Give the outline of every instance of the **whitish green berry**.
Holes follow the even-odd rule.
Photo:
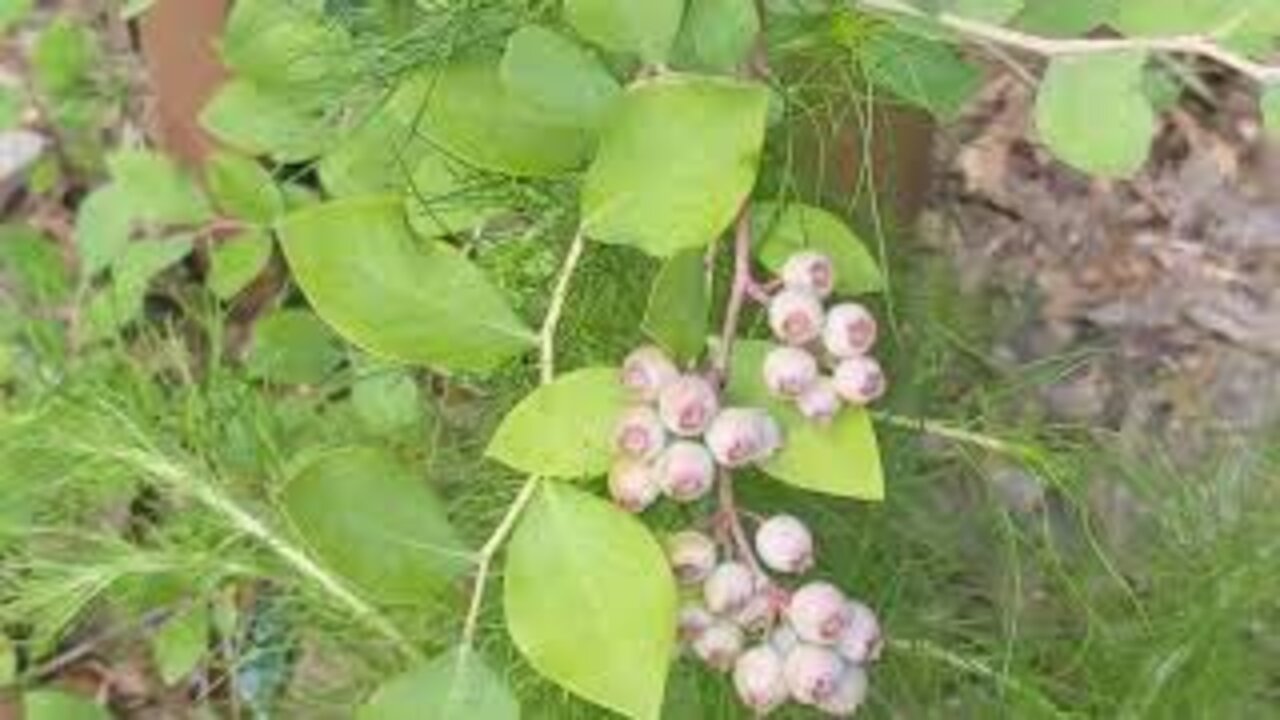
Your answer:
[[[715,475],[715,464],[711,454],[705,446],[696,442],[683,440],[670,444],[657,461],[657,480],[662,493],[679,502],[691,502],[705,496],[714,485]]]
[[[718,414],[707,431],[706,441],[714,458],[720,465],[731,468],[740,467],[765,460],[781,446],[781,432],[779,427],[766,411],[756,408],[727,408]]]
[[[638,459],[652,459],[664,448],[666,439],[666,431],[656,411],[648,406],[636,406],[626,410],[615,428],[615,448],[619,454]]]
[[[801,587],[792,594],[786,613],[787,619],[801,640],[808,643],[833,645],[844,631],[848,628],[852,621],[846,598],[838,588],[826,582],[812,582]]]
[[[873,358],[868,356],[857,356],[842,361],[836,366],[833,377],[835,388],[840,397],[852,405],[861,406],[871,403],[883,395],[887,386],[881,365]]]
[[[874,662],[879,659],[883,643],[882,633],[878,618],[871,608],[857,601],[848,601],[847,606],[850,623],[837,639],[836,649],[845,659],[852,663],[862,665]]]
[[[716,620],[711,626],[707,627],[693,643],[693,648],[696,655],[712,668],[721,671],[727,671],[731,669],[742,651],[745,639],[741,629],[733,623],[723,620]]]
[[[659,413],[662,421],[671,432],[683,437],[695,437],[702,434],[719,410],[719,402],[715,388],[704,378],[694,375],[683,375],[667,385],[658,395]]]
[[[690,530],[673,533],[667,540],[666,547],[668,558],[678,582],[685,585],[697,584],[705,581],[717,563],[717,549],[714,541],[703,533]]]
[[[803,704],[815,705],[831,697],[837,690],[844,668],[844,664],[840,657],[829,648],[807,644],[800,644],[787,655],[784,661],[784,677],[792,698]]]
[[[865,669],[859,666],[847,665],[837,683],[835,690],[817,703],[818,709],[827,714],[836,717],[853,717],[866,699],[868,688],[868,679]]]
[[[791,256],[784,265],[780,276],[787,287],[811,292],[821,298],[825,298],[832,292],[836,279],[833,263],[825,254],[813,251],[802,251]]]
[[[703,590],[705,605],[714,614],[720,616],[731,616],[743,609],[756,593],[756,579],[749,567],[740,562],[725,562],[715,567],[704,583]]]
[[[630,512],[638,513],[648,508],[659,496],[660,490],[655,474],[650,466],[642,462],[629,459],[622,459],[614,463],[609,476],[608,484],[611,495],[617,505]]]
[[[635,350],[624,359],[621,370],[621,382],[638,400],[651,401],[656,400],[661,390],[679,376],[678,369],[662,350],[654,346],[644,346]]]
[[[841,407],[841,399],[832,380],[824,377],[818,379],[804,392],[796,398],[796,407],[806,418],[819,424],[828,424],[835,418]]]
[[[810,353],[801,348],[786,346],[774,347],[766,356],[763,365],[763,373],[766,386],[776,395],[789,398],[799,396],[813,385],[820,375],[817,361]]]
[[[741,701],[759,716],[767,714],[786,702],[790,693],[783,674],[783,659],[771,646],[763,645],[748,649],[739,656],[735,664],[733,677],[735,688]]]
[[[685,643],[692,643],[716,621],[714,617],[703,605],[690,603],[684,605],[678,610],[677,625],[678,638]]]
[[[803,522],[794,516],[782,514],[771,517],[761,524],[755,536],[755,545],[757,553],[764,564],[771,569],[783,573],[798,574],[808,571],[814,564],[814,542],[810,532]]]
[[[777,293],[770,302],[768,309],[769,324],[776,338],[787,345],[800,346],[810,343],[819,337],[823,331],[824,317],[821,300],[812,292],[788,288]]]
[[[855,303],[845,303],[829,308],[822,333],[823,343],[829,353],[837,358],[848,358],[866,354],[874,345],[877,335],[877,324],[872,314],[862,305]]]

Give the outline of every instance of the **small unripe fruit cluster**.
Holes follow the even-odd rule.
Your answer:
[[[614,435],[615,460],[609,476],[609,490],[617,505],[631,512],[643,512],[662,495],[678,502],[693,502],[706,496],[714,485],[719,466],[734,468],[764,461],[782,446],[780,426],[763,410],[754,408],[722,408],[716,385],[698,374],[682,373],[661,349],[647,345],[632,352],[623,362],[619,380],[635,402],[619,418]]]
[[[835,271],[831,259],[821,253],[805,251],[791,255],[781,270],[782,288],[768,302],[768,319],[775,338],[782,343],[766,356],[763,369],[765,383],[774,395],[791,400],[804,416],[821,423],[832,421],[843,405],[864,406],[881,397],[886,389],[886,381],[879,363],[869,354],[877,338],[877,323],[868,309],[856,303],[845,302],[823,307],[835,287]],[[830,374],[824,374],[819,356],[832,368]]]
[[[679,612],[678,636],[683,646],[712,669],[731,673],[738,698],[757,716],[764,716],[791,700],[836,717],[852,717],[865,700],[868,688],[867,666],[879,658],[882,642],[878,619],[873,611],[827,582],[810,582],[789,593],[744,562],[719,559],[715,542],[698,531],[681,531],[667,538],[667,552],[676,577],[691,596]],[[754,551],[765,568],[783,574],[801,574],[812,568],[814,557],[813,537],[801,520],[789,515],[777,515],[761,521],[754,538]]]

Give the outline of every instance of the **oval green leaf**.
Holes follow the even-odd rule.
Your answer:
[[[673,647],[677,598],[675,583],[661,547],[641,521],[603,500],[564,484],[544,484],[522,519],[510,543],[505,573],[504,602],[507,624],[515,644],[537,671],[578,695],[631,718],[654,720],[659,716]]]
[[[1051,60],[1036,99],[1035,120],[1041,139],[1058,158],[1084,172],[1107,177],[1127,177],[1138,171],[1147,159],[1151,142],[1157,128],[1156,114],[1144,93],[1144,69],[1147,53],[1127,51],[1074,57],[1065,56]],[[1098,107],[1106,108],[1105,122],[1099,122]]]
[[[767,474],[791,485],[829,494],[866,500],[882,500],[884,496],[883,475],[877,441],[869,415],[865,410],[848,408],[842,410],[833,423],[824,427],[807,420],[789,403],[777,401],[764,385],[762,375],[763,361],[772,344],[761,341],[740,341],[735,344],[726,394],[733,403],[767,408],[784,428],[785,448],[761,468]]]
[[[609,50],[638,54],[646,63],[659,64],[665,60],[679,29],[684,9],[684,0],[566,0],[564,12],[568,21],[583,37]]]
[[[500,75],[508,90],[578,126],[596,127],[605,109],[621,93],[617,81],[592,53],[564,36],[542,26],[530,25],[522,28],[511,36],[500,65]]]
[[[705,345],[710,320],[711,300],[706,265],[702,251],[687,250],[666,260],[653,283],[643,323],[644,331],[679,361],[693,361],[700,356]]]
[[[389,452],[373,448],[351,447],[323,452],[307,459],[285,486],[281,499],[287,515],[305,541],[323,563],[352,582],[378,603],[390,605],[418,605],[428,602],[469,566],[468,553],[449,521],[442,504],[420,476]]]
[[[878,265],[863,242],[840,217],[820,208],[797,203],[783,205],[775,202],[761,202],[753,207],[753,222],[757,236],[756,255],[761,264],[775,272],[779,271],[791,255],[802,250],[813,250],[821,252],[831,258],[835,268],[837,292],[851,295],[882,291],[884,287],[884,279]]]
[[[403,200],[396,198],[362,198],[327,203],[300,211],[283,219],[279,235],[293,274],[319,315],[345,337],[375,355],[454,370],[486,371],[532,346],[536,338],[482,273],[450,246],[434,244],[425,249],[416,246],[404,218]]]
[[[264,224],[274,221],[285,209],[284,197],[271,175],[255,160],[228,152],[219,152],[208,161],[205,172],[210,195],[221,212],[231,217]]]
[[[229,300],[250,284],[265,268],[271,257],[272,243],[269,233],[259,228],[251,228],[240,232],[215,246],[210,253],[210,265],[207,280],[209,287],[216,296],[224,300]]]
[[[729,73],[745,61],[759,33],[759,18],[753,0],[689,0],[687,12],[676,43],[676,58],[698,68]]]
[[[582,215],[588,235],[601,242],[631,245],[657,256],[668,256],[685,249],[702,247],[717,237],[731,222],[755,182],[769,99],[768,91],[760,85],[707,77],[672,75],[632,87],[615,106],[604,128],[599,151],[587,174],[582,193]]]
[[[561,376],[551,383],[538,388],[520,402],[506,417],[495,433],[487,450],[487,455],[511,467],[533,475],[562,478],[586,478],[604,474],[611,465],[613,428],[626,405],[627,399],[615,368],[596,367],[578,370]]]
[[[472,649],[461,646],[451,651],[407,671],[382,684],[356,713],[356,720],[508,720],[518,720],[519,706],[503,680],[496,675]]]

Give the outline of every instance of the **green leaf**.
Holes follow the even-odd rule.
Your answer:
[[[191,237],[171,237],[161,241],[130,242],[111,266],[111,281],[91,297],[86,312],[87,340],[99,340],[107,338],[117,330],[140,317],[143,313],[145,297],[151,282],[156,276],[189,254],[192,248]]]
[[[627,402],[615,368],[594,367],[574,371],[536,389],[507,414],[492,439],[485,454],[518,470],[539,476],[563,478],[585,478],[604,474],[611,464],[613,429]]]
[[[104,707],[84,698],[59,691],[44,690],[23,694],[24,720],[111,720],[111,716]]]
[[[266,224],[274,221],[284,210],[284,197],[271,175],[256,161],[240,155],[226,152],[218,152],[207,162],[205,170],[209,192],[218,209],[230,217]]]
[[[189,675],[196,667],[207,652],[209,637],[209,614],[205,605],[197,605],[163,625],[154,636],[154,649],[157,666],[164,681],[169,684],[175,683]]]
[[[518,720],[520,714],[518,704],[503,680],[494,673],[473,650],[465,646],[458,647],[383,683],[356,713],[356,720],[503,720]]]
[[[82,273],[87,277],[91,277],[107,267],[122,254],[129,243],[132,230],[132,204],[120,188],[108,184],[95,190],[87,196],[78,208],[74,235]]]
[[[544,483],[523,517],[509,544],[505,573],[504,605],[508,629],[516,645],[536,670],[576,694],[626,716],[640,720],[658,719],[675,638],[676,586],[662,549],[648,529],[637,519],[603,500],[566,485]]]
[[[609,50],[639,55],[646,63],[657,64],[664,62],[679,29],[684,8],[684,0],[646,0],[642,3],[631,0],[566,0],[564,10],[566,19],[585,38]]]
[[[666,260],[653,283],[643,323],[643,330],[659,344],[680,361],[693,361],[700,356],[705,345],[710,320],[711,300],[707,279],[707,270],[703,253],[697,250],[687,250]]]
[[[526,25],[510,37],[499,68],[500,77],[508,90],[517,96],[527,100],[575,125],[591,128],[597,127],[606,108],[620,93],[619,84],[594,54],[559,33],[537,25]]]
[[[29,17],[34,6],[34,0],[0,0],[0,32],[6,32]]]
[[[746,60],[761,29],[753,0],[690,0],[676,44],[678,58],[697,68],[729,73]]]
[[[601,242],[632,245],[656,256],[668,256],[685,249],[703,247],[718,236],[731,222],[755,182],[770,95],[761,85],[697,76],[667,76],[629,88],[607,121],[597,156],[588,171],[582,192],[582,216],[588,235]]]
[[[994,24],[1002,24],[1012,19],[1023,10],[1025,0],[950,0],[950,12],[972,19]]]
[[[207,202],[194,180],[179,168],[173,160],[161,154],[147,151],[128,150],[117,152],[107,159],[114,184],[122,196],[126,198],[135,222],[162,224],[192,224],[202,222],[210,218],[211,212]]]
[[[860,60],[869,80],[884,87],[903,101],[916,106],[943,120],[952,119],[981,85],[981,72],[950,47],[940,42],[890,28],[885,28],[873,33],[861,47]]]
[[[1073,0],[1066,2],[1059,0],[1025,0],[1026,8],[1017,19],[1017,26],[1030,32],[1052,36],[1067,37],[1083,35],[1107,22],[1114,13],[1118,0]]]
[[[324,16],[322,1],[316,0],[237,0],[227,21],[221,44],[222,57],[238,76],[253,81],[261,86],[275,88],[298,95],[310,95],[343,74],[343,64],[353,49],[341,25]]]
[[[229,300],[241,292],[266,268],[272,254],[272,240],[268,233],[260,229],[249,229],[240,232],[216,245],[210,253],[210,266],[207,280],[209,287],[216,296],[224,300]]]
[[[88,27],[67,13],[55,18],[39,35],[32,50],[31,63],[36,82],[44,92],[56,98],[72,95],[89,87],[91,74],[96,68],[99,55],[95,37]]]
[[[399,369],[375,366],[372,371],[352,384],[351,397],[353,407],[358,418],[372,431],[385,437],[402,430],[420,425],[424,416],[424,401],[417,383],[409,372]]]
[[[295,309],[280,309],[255,323],[253,344],[246,361],[250,376],[284,384],[318,385],[329,377],[344,357],[337,339],[321,321],[308,311]]]
[[[363,590],[371,599],[386,605],[420,605],[430,602],[470,565],[468,552],[448,519],[442,503],[417,473],[386,451],[373,448],[351,447],[327,451],[309,458],[288,481],[281,498],[287,514],[309,546],[324,563]]]
[[[1051,61],[1036,99],[1035,120],[1041,139],[1060,159],[1082,171],[1108,177],[1127,177],[1138,171],[1145,162],[1157,126],[1155,113],[1143,92],[1144,77],[1143,70],[1147,57],[1145,52],[1117,52],[1076,57],[1059,57]],[[1106,107],[1106,122],[1098,122],[1098,107]]]
[[[835,290],[840,294],[855,295],[884,290],[883,276],[875,260],[863,242],[840,217],[820,208],[797,203],[784,205],[774,202],[760,202],[753,209],[753,221],[757,238],[756,253],[760,263],[777,273],[792,254],[805,249],[820,251],[832,259],[836,276]]]
[[[410,225],[417,234],[425,238],[431,238],[464,233],[484,224],[492,217],[505,209],[485,188],[486,184],[482,177],[478,183],[469,183],[467,169],[459,163],[452,161],[442,153],[432,151],[423,156],[414,169],[409,181],[405,201]]]
[[[1124,0],[1118,3],[1109,24],[1127,35],[1172,35],[1186,33],[1199,33],[1210,34],[1228,24],[1246,19],[1251,10],[1249,6],[1253,0]]]
[[[70,289],[70,280],[67,267],[55,242],[36,229],[20,225],[0,225],[0,267],[9,273],[28,300],[37,304],[56,302],[66,298]]]
[[[496,63],[468,62],[441,69],[435,79],[426,110],[427,133],[447,149],[469,163],[483,169],[519,176],[543,176],[559,174],[579,167],[586,159],[592,147],[593,137],[589,131],[573,125],[510,91],[500,79]]]
[[[299,162],[320,155],[328,145],[332,131],[322,113],[294,104],[286,95],[271,92],[248,80],[236,78],[222,85],[202,111],[200,117],[201,125],[222,143],[250,155],[267,155],[280,162]]]
[[[348,339],[375,355],[407,362],[431,365],[454,370],[486,371],[533,346],[536,338],[482,273],[455,250],[439,242],[422,249],[416,246],[405,220],[402,201],[396,198],[364,198],[333,202],[300,211],[285,218],[280,227],[281,242],[295,278],[320,316]],[[358,252],[353,251],[353,239],[358,239]]]
[[[1263,88],[1260,97],[1260,107],[1264,126],[1267,132],[1273,136],[1280,137],[1280,85],[1274,85]]]
[[[829,426],[819,426],[803,417],[792,405],[775,399],[763,383],[763,361],[772,345],[762,341],[740,341],[735,344],[726,396],[735,404],[766,408],[784,429],[784,449],[760,468],[767,474],[789,484],[809,490],[866,500],[882,500],[884,496],[882,468],[875,433],[868,413],[863,409],[845,408]]]
[[[322,184],[332,196],[348,196],[396,191],[404,187],[404,180],[424,155],[436,152],[423,132],[421,114],[432,91],[431,76],[426,73],[407,78],[388,97],[365,116],[321,161],[318,168]]]

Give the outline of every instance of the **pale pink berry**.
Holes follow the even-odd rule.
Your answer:
[[[814,543],[810,531],[797,517],[783,514],[771,517],[761,524],[755,536],[755,548],[762,562],[769,568],[778,572],[796,574],[802,573],[812,568],[814,560]]]
[[[627,409],[619,421],[615,430],[615,448],[620,454],[639,459],[652,459],[663,449],[666,439],[665,429],[656,411],[648,406],[638,406]]]
[[[769,324],[776,338],[787,345],[801,346],[807,344],[816,339],[822,334],[824,321],[823,310],[820,299],[810,291],[787,288],[777,293],[770,302],[768,309]]]
[[[832,378],[837,392],[841,398],[852,405],[859,406],[869,404],[883,395],[887,387],[882,368],[874,358],[867,356],[858,356],[841,361],[836,367]]]
[[[741,629],[733,623],[718,619],[708,626],[693,643],[694,653],[709,666],[720,671],[727,671],[731,669],[742,651],[745,639]]]
[[[700,443],[682,440],[671,444],[658,459],[656,467],[658,484],[662,493],[678,502],[691,502],[705,496],[713,486],[715,477],[715,464],[710,452]]]
[[[719,616],[732,615],[743,609],[756,593],[756,580],[752,571],[744,564],[737,562],[725,562],[715,567],[703,584],[703,594],[706,607],[714,614]]]
[[[793,254],[784,264],[780,274],[785,285],[789,288],[809,291],[821,298],[825,298],[833,291],[836,278],[834,267],[830,258],[822,253],[814,251],[804,251]]]
[[[781,431],[777,424],[766,411],[756,408],[727,408],[718,414],[707,430],[706,441],[716,461],[723,466],[731,468],[740,467],[767,459],[781,445]]]
[[[808,419],[819,424],[827,424],[833,421],[841,407],[841,399],[831,379],[823,377],[818,379],[804,392],[796,398],[796,408]]]
[[[791,597],[786,613],[787,618],[801,641],[832,646],[852,622],[846,597],[837,587],[825,582],[812,582],[796,590]]]
[[[758,592],[749,598],[743,606],[733,615],[733,619],[740,627],[749,632],[755,632],[764,630],[775,621],[778,609],[767,592]]]
[[[714,617],[702,604],[684,604],[678,611],[677,620],[677,631],[679,640],[685,643],[694,643],[715,621]]]
[[[771,392],[781,397],[797,397],[811,386],[818,379],[819,369],[817,361],[812,354],[801,348],[786,346],[774,347],[766,356],[763,365],[764,382]]]
[[[828,648],[806,644],[800,644],[787,655],[784,661],[784,677],[792,697],[798,702],[809,705],[814,705],[827,699],[836,693],[844,668],[844,663],[836,653]]]
[[[684,437],[694,437],[702,434],[720,409],[716,389],[704,378],[694,375],[683,375],[667,385],[658,395],[659,414],[663,422],[671,432]]]
[[[769,634],[768,641],[771,646],[783,657],[785,657],[800,644],[800,640],[791,627],[787,624],[780,624]]]
[[[608,482],[610,493],[616,504],[629,512],[638,513],[646,509],[656,500],[660,493],[660,488],[652,468],[643,462],[627,459],[621,459],[616,462],[611,469]]]
[[[783,673],[783,658],[769,645],[762,645],[748,649],[738,657],[734,667],[733,679],[735,688],[741,701],[759,716],[767,714],[781,705],[788,699],[789,691]]]
[[[679,583],[689,585],[703,582],[715,567],[717,559],[717,550],[714,541],[701,532],[686,530],[675,533],[668,538],[666,544],[667,556]]]
[[[836,648],[845,659],[852,663],[862,665],[874,662],[879,659],[883,644],[883,637],[878,619],[873,610],[864,604],[856,601],[849,601],[847,605],[851,621],[837,639]]]
[[[655,401],[661,390],[680,375],[676,366],[661,349],[651,345],[641,347],[633,351],[624,359],[621,370],[621,383],[638,399],[644,401]]]
[[[828,309],[822,335],[824,345],[829,353],[838,358],[848,358],[866,354],[873,346],[877,337],[877,324],[874,317],[868,309],[858,303],[843,303]]]
[[[818,709],[830,716],[839,717],[851,717],[855,715],[867,697],[868,685],[868,678],[864,668],[857,666],[847,666],[841,675],[833,692],[817,703]]]

